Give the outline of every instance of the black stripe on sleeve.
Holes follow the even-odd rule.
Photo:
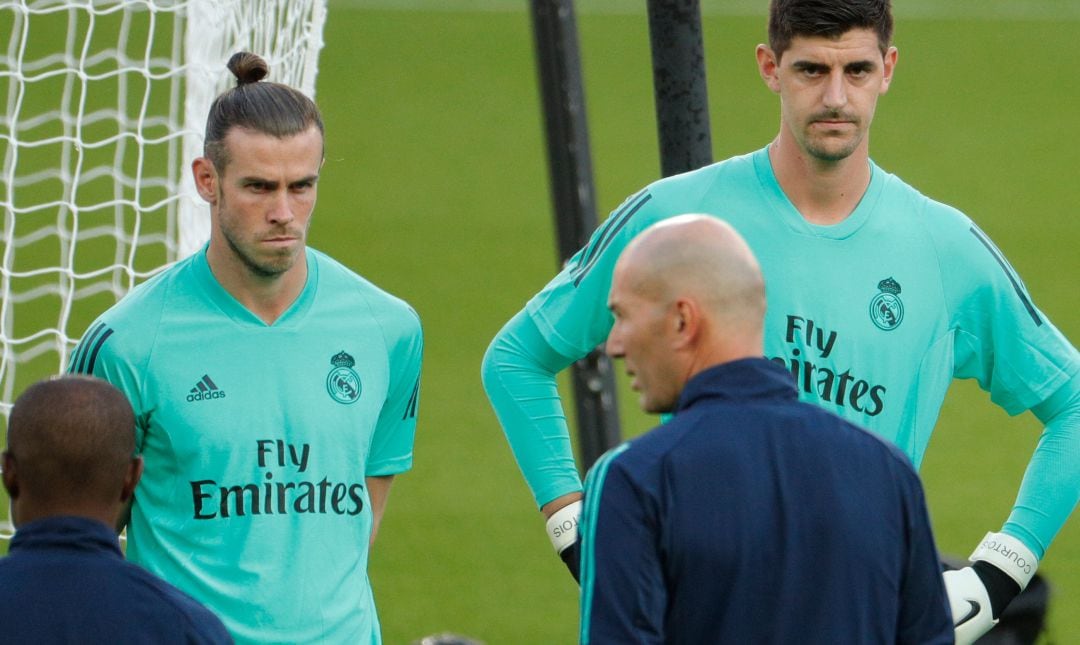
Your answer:
[[[970,231],[983,245],[991,254],[1004,271],[1019,298],[1036,325],[1040,327],[1043,323],[1036,310],[1018,280],[1011,267],[1000,252],[989,239],[976,227],[972,226]]]
[[[80,372],[91,375],[93,374],[97,356],[101,348],[107,339],[112,335],[114,330],[110,328],[106,328],[94,344],[92,352],[90,354],[88,362],[85,371],[80,364]]]
[[[575,270],[578,271],[591,262],[598,248],[602,245],[604,240],[608,234],[609,229],[613,226],[641,195],[645,194],[647,189],[643,189],[626,200],[623,204],[611,214],[599,228],[595,237],[597,241],[595,245],[591,248],[581,257]]]
[[[590,256],[587,262],[583,259],[583,266],[579,266],[574,282],[576,288],[592,268],[617,234],[641,207],[651,199],[651,194],[646,194],[620,213],[613,215],[611,219],[619,218],[617,222],[604,233],[594,249],[590,252]]]
[[[418,406],[418,397],[420,381],[418,376],[404,414],[402,418],[403,421],[409,418],[415,418]]]
[[[81,340],[69,364],[68,369],[68,373],[85,374],[84,370],[88,352],[98,334],[105,328],[105,324],[100,322],[90,328]]]

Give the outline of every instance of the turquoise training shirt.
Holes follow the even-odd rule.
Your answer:
[[[137,489],[129,526],[128,557],[194,596],[220,615],[237,642],[380,642],[380,630],[366,568],[372,515],[365,477],[395,475],[411,468],[423,340],[418,316],[410,307],[318,251],[307,249],[308,281],[298,298],[278,320],[268,326],[227,293],[212,275],[204,249],[139,286],[91,325],[69,363],[69,371],[93,374],[114,383],[128,395],[137,416],[137,446],[145,461],[145,473]]]
[[[1034,305],[1019,278],[987,236],[963,213],[926,197],[871,162],[871,181],[855,211],[832,227],[810,224],[799,214],[778,185],[766,149],[658,181],[626,200],[596,231],[589,242],[526,307],[494,340],[484,366],[485,383],[500,419],[517,420],[523,415],[513,402],[520,387],[500,365],[513,364],[516,351],[535,357],[554,350],[564,360],[535,360],[539,364],[564,366],[604,342],[613,321],[606,305],[614,264],[628,241],[653,223],[684,213],[710,214],[730,222],[747,241],[763,267],[767,298],[765,355],[791,372],[802,400],[813,402],[894,442],[916,465],[920,464],[952,378],[973,378],[1011,415],[1035,407],[1044,421],[1054,418],[1030,468],[1008,528],[1040,555],[1080,497],[1080,360],[1075,349]],[[504,428],[538,504],[581,488],[551,440],[557,432],[504,422]],[[1053,399],[1052,409],[1036,407]],[[525,415],[544,420],[542,413]]]

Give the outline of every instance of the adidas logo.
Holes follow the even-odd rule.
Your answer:
[[[226,397],[225,391],[220,389],[211,379],[208,375],[204,374],[192,389],[185,399],[189,402],[202,401],[208,401],[212,399],[218,399]]]

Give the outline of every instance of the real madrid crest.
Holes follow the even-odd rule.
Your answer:
[[[355,364],[354,358],[344,351],[342,351],[332,357],[330,361],[334,367],[329,373],[327,379],[327,390],[330,396],[336,401],[343,404],[351,404],[356,402],[359,398],[362,390],[359,376],[352,368]]]
[[[901,292],[901,287],[893,278],[889,277],[879,282],[877,286],[880,292],[872,299],[869,309],[870,318],[879,329],[890,331],[900,326],[904,316],[904,305],[898,296]]]

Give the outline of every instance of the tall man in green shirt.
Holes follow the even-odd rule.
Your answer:
[[[1011,415],[1031,410],[1047,427],[1031,459],[1013,509],[1000,531],[988,533],[972,556],[973,565],[945,575],[959,643],[970,642],[993,626],[1004,607],[1027,584],[1046,550],[1080,498],[1080,360],[1076,350],[1035,306],[1022,282],[989,238],[963,213],[926,197],[869,160],[869,130],[879,97],[888,91],[897,65],[889,0],[772,0],[768,44],[756,47],[757,66],[767,87],[780,97],[780,133],[761,150],[651,184],[622,203],[560,272],[509,321],[491,343],[482,365],[484,384],[519,465],[545,518],[554,545],[574,571],[575,526],[580,510],[581,487],[553,376],[603,342],[613,322],[605,306],[615,260],[634,236],[658,220],[685,213],[712,214],[733,224],[759,258],[767,285],[766,356],[789,369],[803,399],[814,402],[889,439],[920,465],[951,379],[973,378]]]

